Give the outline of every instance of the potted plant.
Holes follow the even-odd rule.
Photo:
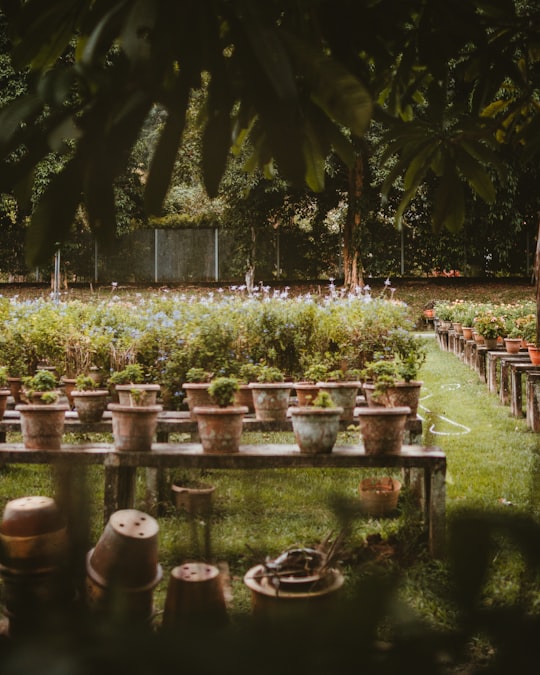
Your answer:
[[[213,379],[209,385],[208,392],[213,406],[196,406],[193,411],[197,421],[199,435],[204,452],[211,453],[238,453],[243,426],[243,417],[248,411],[247,406],[234,405],[235,395],[238,390],[238,379],[224,376]]]
[[[109,391],[105,389],[100,389],[95,378],[88,375],[79,375],[75,380],[75,387],[72,391],[72,399],[80,421],[84,423],[94,423],[100,421],[106,408]]]
[[[113,373],[109,379],[109,384],[113,386],[118,398],[119,403],[126,405],[130,404],[130,398],[134,390],[145,391],[145,401],[146,405],[155,405],[157,400],[157,395],[160,390],[160,385],[145,382],[144,370],[141,364],[137,363],[130,363],[123,370]]]
[[[486,312],[475,317],[474,326],[475,329],[484,340],[484,344],[488,350],[493,350],[497,348],[499,338],[502,338],[505,334],[506,328],[504,320],[502,317],[498,316],[491,312]]]
[[[327,373],[327,378],[316,383],[319,390],[327,392],[332,398],[337,406],[343,409],[339,419],[347,424],[351,424],[354,420],[358,392],[361,386],[360,376],[360,372],[356,370],[351,370],[344,368],[338,368]]]
[[[3,417],[7,407],[7,400],[11,393],[8,380],[8,372],[6,366],[0,366],[0,418]]]
[[[283,372],[276,367],[262,364],[257,377],[257,381],[249,384],[249,386],[252,390],[256,419],[263,420],[281,421],[286,419],[289,402],[290,392],[294,385],[290,382],[286,382]]]
[[[248,412],[252,414],[255,412],[252,390],[249,385],[251,382],[255,382],[259,373],[259,367],[257,364],[249,363],[245,363],[238,369],[238,390],[235,395],[235,405],[244,405],[248,407]]]
[[[296,393],[298,402],[298,406],[302,407],[310,405],[310,402],[316,398],[319,392],[319,388],[317,382],[322,381],[328,376],[328,368],[326,364],[319,362],[314,362],[304,369],[303,380],[295,382],[294,386]]]
[[[193,411],[195,407],[207,405],[214,405],[208,393],[208,388],[213,377],[213,373],[205,370],[200,367],[193,367],[187,370],[185,381],[182,385],[182,387],[186,393],[187,403],[189,410]]]
[[[16,404],[16,410],[20,412],[21,430],[25,447],[29,449],[53,450],[60,449],[65,423],[65,412],[70,408],[67,404],[59,403],[58,381],[52,372],[40,369],[34,376],[23,378],[23,395],[27,403]]]
[[[121,386],[124,393],[122,402],[113,402],[108,404],[107,408],[111,411],[112,419],[112,428],[115,448],[119,451],[149,451],[156,431],[158,415],[164,408],[160,405],[155,403],[156,388],[146,389],[140,381],[127,384],[115,384],[121,377],[126,377],[126,370],[130,379],[139,379],[143,368],[138,364],[129,364],[123,371],[119,371],[113,383],[116,387]]]
[[[340,417],[343,412],[341,407],[336,406],[329,393],[321,390],[314,399],[306,406],[291,407],[290,411],[295,439],[302,453],[315,454],[330,453],[335,444],[339,429]]]

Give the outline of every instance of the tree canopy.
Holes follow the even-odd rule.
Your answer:
[[[42,163],[53,153],[62,157],[61,164],[35,206],[27,236],[26,259],[32,265],[49,258],[57,242],[66,240],[81,202],[97,239],[105,243],[116,231],[115,180],[125,171],[133,148],[155,103],[165,111],[164,123],[153,154],[145,186],[144,204],[147,214],[159,216],[182,141],[190,95],[208,81],[203,109],[202,176],[209,196],[217,195],[229,153],[239,152],[246,137],[250,139],[246,170],[261,169],[267,177],[277,173],[293,186],[304,185],[317,192],[324,187],[326,158],[332,150],[350,168],[357,159],[357,144],[374,118],[384,129],[382,159],[389,164],[383,195],[398,189],[397,224],[426,179],[435,182],[432,218],[435,228],[460,228],[468,189],[487,202],[495,200],[497,183],[505,178],[498,145],[511,145],[526,163],[538,155],[539,103],[540,11],[531,3],[508,0],[331,0],[253,3],[248,0],[196,0],[174,3],[164,0],[33,0],[5,0],[0,4],[9,28],[14,67],[29,72],[30,89],[3,107],[0,116],[0,190],[25,199]]]

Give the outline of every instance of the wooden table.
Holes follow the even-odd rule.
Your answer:
[[[70,472],[89,465],[102,465],[104,469],[104,515],[105,523],[115,510],[133,507],[135,502],[135,481],[137,469],[145,467],[160,470],[174,468],[239,469],[263,470],[281,468],[295,469],[310,468],[400,468],[407,471],[413,469],[423,475],[422,486],[423,495],[422,506],[424,525],[428,535],[429,550],[434,557],[443,557],[445,547],[446,457],[438,447],[404,446],[399,455],[366,455],[360,443],[356,446],[336,446],[332,453],[317,455],[302,454],[296,445],[281,444],[261,445],[243,445],[237,454],[204,454],[199,443],[154,443],[151,452],[116,452],[112,444],[65,445],[59,450],[44,451],[26,450],[22,444],[0,444],[0,465],[17,464],[49,464],[54,468],[59,479],[57,486],[59,502],[63,499],[61,491],[71,489]]]

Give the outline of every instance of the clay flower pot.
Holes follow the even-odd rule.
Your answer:
[[[108,408],[112,414],[112,427],[115,449],[119,451],[150,451],[156,430],[158,415],[163,409],[161,405],[145,406],[131,406],[118,403],[109,403]]]
[[[227,623],[228,618],[221,576],[218,568],[203,562],[192,562],[175,567],[171,572],[164,606],[163,625],[164,629],[191,629],[194,624],[217,628]]]
[[[397,382],[385,389],[383,396],[384,400],[384,405],[391,407],[399,407],[406,406],[410,408],[411,412],[409,416],[410,419],[416,419],[421,391],[422,381],[414,381],[404,382]],[[376,407],[381,405],[381,403],[374,394],[376,388],[374,384],[368,383],[364,383],[362,387],[369,407]]]
[[[155,405],[157,401],[157,396],[161,388],[159,384],[117,384],[115,387],[118,397],[118,402],[123,405]],[[133,402],[133,398],[131,394],[133,390],[144,392],[142,399],[139,403]]]
[[[291,407],[290,411],[295,439],[302,453],[315,454],[330,453],[334,447],[339,429],[340,419],[344,409],[340,407],[326,408],[311,406],[304,407]]]
[[[202,382],[198,383],[184,383],[182,387],[186,393],[186,397],[188,408],[192,413],[195,407],[208,406],[213,406],[215,405],[208,392],[210,382]]]
[[[303,407],[311,405],[317,396],[319,392],[319,387],[315,383],[309,382],[296,382],[294,385],[298,403],[298,407]]]
[[[244,577],[244,583],[251,592],[251,603],[252,613],[255,618],[267,621],[312,617],[314,611],[323,618],[328,610],[334,607],[344,582],[344,576],[337,570],[332,568],[328,569],[323,577],[300,579],[300,583],[296,584],[290,583],[280,583],[278,589],[272,582],[263,565],[258,565],[248,570]]]
[[[196,406],[191,413],[196,417],[200,439],[205,453],[238,453],[243,427],[243,418],[248,412],[248,408],[244,406],[219,407],[215,406]]]
[[[255,382],[248,384],[252,391],[255,410],[256,419],[270,421],[281,421],[286,420],[289,403],[290,392],[293,387],[292,383],[280,382],[268,382],[264,383]]]
[[[504,338],[504,342],[505,346],[507,352],[511,354],[516,354],[520,352],[522,342],[521,338]]]
[[[8,388],[4,388],[6,389],[0,389],[0,419],[4,414],[6,410],[8,398],[11,394],[11,390]]]
[[[358,409],[360,432],[366,454],[399,454],[403,443],[403,436],[405,427],[410,411],[409,407],[368,407]]]
[[[20,414],[22,436],[25,447],[29,449],[50,450],[60,450],[64,430],[65,414],[70,407],[66,404],[20,404],[15,407]]]
[[[401,488],[401,482],[395,479],[388,477],[378,477],[374,478],[366,478],[362,480],[358,488],[361,507],[362,511],[369,515],[377,517],[387,515],[396,509]]]
[[[83,423],[92,423],[100,421],[107,406],[107,402],[109,394],[108,390],[73,390],[71,394],[74,406],[77,412],[79,420]]]
[[[358,381],[338,381],[334,382],[317,382],[320,391],[325,391],[329,393],[335,404],[343,409],[340,419],[348,424],[353,423],[356,404],[357,395],[362,383]]]
[[[64,520],[56,503],[52,498],[45,496],[26,496],[9,501],[5,506],[0,525],[1,563],[13,572],[29,572],[42,571],[66,562],[68,543],[67,532]]]
[[[238,390],[235,394],[234,399],[234,406],[246,406],[248,409],[248,414],[253,414],[255,411],[253,399],[253,394],[251,389],[248,384],[240,384]]]
[[[171,487],[174,503],[177,509],[192,514],[206,514],[210,512],[212,507],[212,498],[215,490],[215,486],[203,483],[185,484],[174,482]]]
[[[153,612],[153,590],[162,578],[162,568],[158,561],[158,537],[159,527],[157,521],[149,515],[136,509],[124,509],[113,513],[95,547],[88,552],[86,563],[87,578],[86,583],[87,604],[96,612],[118,612],[127,620],[150,620]]]

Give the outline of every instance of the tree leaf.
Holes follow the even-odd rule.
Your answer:
[[[145,188],[144,200],[146,213],[158,216],[169,187],[185,123],[185,113],[182,117],[175,113],[169,113],[165,126],[161,134],[153,155]],[[187,93],[185,102],[187,106]]]
[[[31,267],[41,264],[48,263],[60,243],[66,240],[73,223],[75,213],[81,199],[81,164],[77,157],[69,161],[59,174],[53,177],[45,193],[34,211],[26,235],[26,245],[25,252],[27,264]]]
[[[481,163],[463,149],[456,145],[454,152],[458,168],[463,176],[476,193],[487,203],[493,203],[496,198],[496,191],[490,176]]]
[[[446,164],[445,171],[435,192],[432,219],[434,229],[437,233],[444,227],[453,233],[457,232],[462,228],[465,217],[465,203],[463,185],[450,159]]]

